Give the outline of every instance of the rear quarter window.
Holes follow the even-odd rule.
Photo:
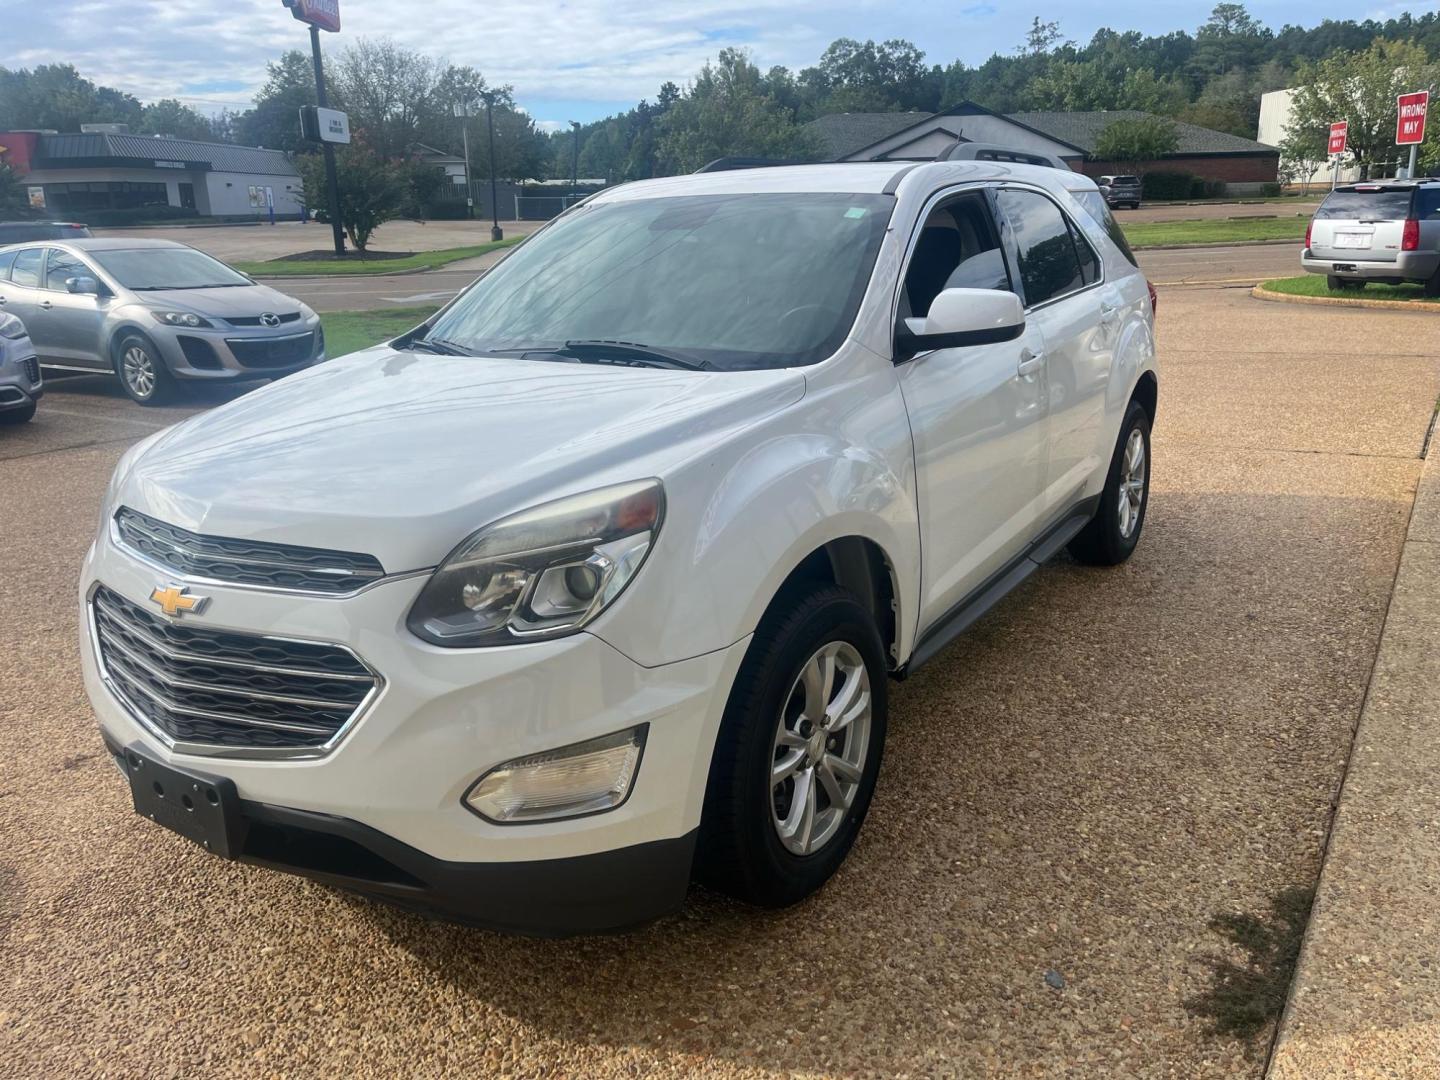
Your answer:
[[[1104,228],[1112,241],[1130,263],[1138,268],[1138,261],[1129,245],[1123,231],[1100,192],[1088,191],[1070,192],[1085,210]]]
[[[1376,220],[1402,220],[1408,217],[1411,203],[1411,191],[1407,189],[1372,191],[1350,191],[1338,190],[1331,193],[1316,211],[1315,219]]]

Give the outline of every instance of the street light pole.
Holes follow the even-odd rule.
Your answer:
[[[579,137],[581,126],[580,122],[570,121],[574,132],[572,162],[572,189],[571,196],[572,206],[578,195],[578,165]]]
[[[494,92],[485,94],[487,122],[489,139],[489,166],[492,213],[492,222],[491,237],[493,243],[503,239],[503,233],[498,224],[498,200],[496,178],[496,160],[493,115]]]
[[[467,218],[474,219],[473,200],[473,190],[470,153],[468,141],[468,120],[472,107],[468,104],[456,104],[453,109],[454,113],[462,119],[462,137],[464,149],[464,167],[467,213]]]
[[[337,257],[345,257],[344,233],[340,216],[340,199],[333,145],[328,141],[322,143],[322,148],[328,193],[329,206],[328,210],[332,229],[334,250]],[[316,100],[319,108],[328,108],[328,104],[320,44],[319,29],[312,23],[309,28],[312,48],[312,55],[316,85]]]

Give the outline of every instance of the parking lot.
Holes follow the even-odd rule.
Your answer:
[[[133,816],[125,787],[104,754],[79,682],[74,606],[77,571],[111,467],[130,442],[225,395],[166,410],[140,410],[102,378],[55,380],[32,425],[0,431],[0,508],[8,570],[0,579],[1,723],[8,739],[0,773],[0,1056],[33,1075],[262,1075],[781,1076],[1259,1076],[1274,1021],[1251,1006],[1289,974],[1262,945],[1211,920],[1243,913],[1283,940],[1289,914],[1313,885],[1393,580],[1440,381],[1432,316],[1259,304],[1242,288],[1161,288],[1159,314],[1162,377],[1146,538],[1131,563],[1105,572],[1058,560],[916,677],[893,687],[890,738],[875,804],[852,858],[817,898],[784,913],[754,912],[697,890],[680,914],[630,937],[537,942],[427,921],[268,871],[225,863]],[[1255,976],[1235,983],[1228,964]]]

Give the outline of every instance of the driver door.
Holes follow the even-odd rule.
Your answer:
[[[922,557],[922,592],[918,632],[923,634],[1027,549],[1039,516],[1045,467],[1044,345],[1040,330],[1028,324],[1023,334],[1010,342],[924,352],[900,365],[898,373],[910,420],[915,451]],[[1001,244],[991,196],[981,188],[941,198],[928,212],[912,246],[903,281],[897,318],[924,317],[935,296],[944,288],[979,288],[1013,291],[1010,265]]]

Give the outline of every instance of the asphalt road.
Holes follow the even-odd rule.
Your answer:
[[[377,277],[290,280],[272,279],[265,283],[300,299],[319,311],[369,310],[376,308],[444,302],[475,279],[482,268],[496,262],[504,252],[467,261],[464,269],[449,269],[419,274]],[[1214,282],[1254,284],[1262,279],[1299,273],[1299,243],[1141,251],[1138,256],[1143,270],[1158,283]]]
[[[850,862],[820,895],[790,911],[763,914],[695,890],[682,913],[631,937],[534,942],[426,921],[273,872],[222,862],[132,814],[122,780],[105,758],[77,675],[75,577],[110,469],[129,442],[196,409],[140,410],[98,377],[56,382],[32,425],[0,431],[0,527],[7,558],[0,586],[0,977],[0,1061],[7,1076],[432,1075],[559,1077],[1005,1076],[1259,1077],[1272,1024],[1227,1029],[1255,994],[1284,990],[1265,936],[1286,931],[1273,906],[1314,884],[1334,800],[1376,649],[1440,379],[1430,316],[1263,304],[1232,288],[1160,290],[1161,391],[1147,532],[1133,561],[1108,572],[1057,560],[918,675],[893,687],[890,739],[875,804]]]

